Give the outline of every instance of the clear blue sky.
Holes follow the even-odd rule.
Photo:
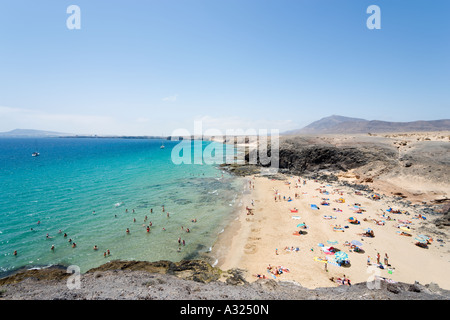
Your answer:
[[[23,128],[94,134],[169,134],[176,128],[192,129],[193,121],[202,119],[205,127],[255,129],[261,128],[286,130],[300,128],[320,118],[334,114],[361,118],[394,121],[430,120],[450,117],[450,0],[421,1],[381,0],[174,0],[143,1],[59,0],[11,1],[1,0],[0,5],[0,131]],[[381,30],[369,30],[366,26],[367,6],[377,4],[381,10]],[[70,30],[66,27],[67,7],[74,4],[81,8],[81,30]]]

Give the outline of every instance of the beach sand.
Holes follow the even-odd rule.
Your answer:
[[[450,289],[450,277],[446,274],[450,269],[449,251],[446,243],[438,242],[435,235],[427,234],[434,239],[427,249],[416,246],[414,238],[423,232],[418,230],[421,226],[430,222],[430,217],[426,220],[414,218],[420,211],[414,211],[412,207],[393,207],[393,209],[407,210],[409,214],[393,214],[385,211],[391,206],[389,199],[373,200],[364,195],[357,195],[353,188],[307,180],[306,185],[298,182],[299,177],[286,175],[286,180],[276,180],[261,176],[246,177],[253,184],[248,183],[242,199],[242,207],[237,217],[220,236],[212,251],[217,258],[217,266],[223,270],[237,268],[245,270],[246,281],[252,282],[257,280],[256,274],[264,275],[269,279],[274,278],[280,281],[294,281],[308,288],[339,286],[329,278],[347,277],[354,283],[371,281],[375,275],[396,281],[411,283],[417,281],[422,284],[437,283],[441,288]],[[349,255],[350,267],[340,267],[329,263],[325,271],[325,264],[314,260],[314,257],[324,258],[327,256],[318,245],[319,243],[337,248]],[[410,237],[399,235],[398,220],[410,220]],[[361,242],[364,253],[357,253],[344,246],[345,241],[351,242],[353,239]],[[367,261],[368,255],[373,265],[377,260],[377,253],[380,253],[380,262],[384,263],[385,253],[389,256],[388,265],[383,269],[373,266],[369,268]],[[269,264],[273,266],[282,266],[290,271],[274,277],[266,270]],[[293,235],[299,229],[297,225],[304,222],[308,227],[305,235]],[[367,227],[373,229],[375,234],[374,238],[360,236]],[[354,203],[359,203],[364,211],[361,215],[354,212]],[[359,226],[348,223],[348,217],[354,217],[360,221]],[[333,230],[334,225],[348,226],[342,233]],[[384,220],[386,225],[377,225],[372,219]],[[275,201],[275,189],[281,195],[281,201]],[[330,206],[321,205],[322,198],[327,198]],[[394,219],[390,221],[380,216],[384,213]],[[299,251],[289,252],[286,247],[299,248]],[[334,201],[341,197],[345,198],[345,204]],[[320,209],[312,210],[310,204],[316,204]],[[253,208],[253,214],[248,214],[246,207]],[[291,202],[283,200],[283,196],[293,198]],[[323,218],[324,215],[337,217],[329,220]],[[320,193],[318,189],[327,190],[329,194]],[[298,208],[298,213],[290,212],[293,208]],[[339,208],[343,212],[335,212],[332,208]],[[334,245],[326,241],[338,241]],[[296,192],[300,197],[295,199]]]

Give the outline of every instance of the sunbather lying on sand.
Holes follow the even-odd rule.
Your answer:
[[[370,231],[366,231],[365,233],[359,234],[357,234],[363,237],[371,237],[371,238],[375,237],[374,235],[374,231],[372,230]]]
[[[295,247],[295,249],[293,246],[289,247],[286,246],[285,249],[286,251],[297,252],[300,250],[299,247]]]
[[[351,284],[350,279],[347,279],[344,274],[344,277],[342,278],[336,278],[336,279],[333,277],[329,279],[333,282],[339,283],[337,284],[341,285],[347,285],[351,286]]]

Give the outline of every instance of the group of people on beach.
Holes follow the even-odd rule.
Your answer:
[[[389,263],[389,258],[387,253],[384,254],[384,263],[382,263],[382,256],[378,251],[376,254],[376,265],[383,269],[388,268],[391,274],[392,267]],[[345,203],[345,199],[342,198],[344,191],[335,188],[332,193],[327,191],[322,187],[315,190],[319,190],[319,194],[336,194],[342,197],[335,202]],[[274,202],[285,201],[292,201],[292,198],[288,195],[283,196],[277,188],[273,188],[274,194]],[[344,275],[343,277],[337,277],[335,276],[328,279],[341,285],[347,285],[351,286],[351,282],[349,278]],[[363,234],[359,234],[360,236],[373,238],[375,237],[375,233],[373,229],[367,228]],[[266,270],[273,275],[278,275],[284,272],[283,271],[279,272],[280,268],[275,268],[269,265]],[[363,213],[367,211],[361,207],[361,203],[355,202],[353,205],[355,209],[351,209],[357,213]],[[365,252],[361,248],[348,242],[350,252]],[[298,252],[301,250],[296,246],[286,246],[284,252]],[[374,221],[376,225],[382,226],[386,223],[382,221],[374,219],[363,219],[363,221]],[[363,222],[352,217],[348,219],[348,222],[354,225]],[[339,223],[334,225],[333,230],[340,230],[344,228],[349,228],[349,226],[341,226]],[[266,279],[265,274],[255,274],[253,275],[259,279]],[[322,198],[322,205],[329,205],[330,203],[329,199]],[[327,259],[321,259],[322,262],[325,262],[325,269],[328,273],[327,265],[328,263]],[[367,256],[367,265],[372,265],[370,256]],[[252,208],[246,207],[247,214],[251,214]],[[333,208],[333,212],[343,212],[341,209]],[[300,177],[297,181],[296,187],[298,188],[301,183]],[[299,194],[295,193],[294,199],[299,199]],[[294,210],[290,209],[291,212],[299,212],[294,206]],[[278,249],[275,249],[275,256],[279,255]],[[364,195],[360,192],[356,192],[355,195]],[[291,183],[285,182],[286,185],[289,185],[289,190]],[[304,223],[297,226],[306,226],[306,224]],[[306,179],[304,179],[302,184],[306,184]],[[389,222],[391,219],[387,219]]]
[[[390,266],[389,262],[389,258],[387,254],[388,253],[385,253],[384,260],[384,265],[386,266]],[[381,265],[380,259],[381,259],[380,253],[378,252],[377,251],[376,258],[376,263],[378,266]],[[367,261],[367,265],[372,265],[371,261],[371,257],[369,256],[368,255]]]

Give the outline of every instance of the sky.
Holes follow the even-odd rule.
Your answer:
[[[1,0],[0,5],[0,132],[18,128],[46,130],[75,134],[124,135],[168,135],[178,128],[193,132],[195,122],[201,121],[203,129],[212,128],[224,132],[228,129],[277,129],[281,132],[301,128],[326,116],[339,115],[375,120],[396,121],[450,119],[450,1],[446,0],[204,0],[119,0],[113,1],[91,0]],[[369,29],[366,22],[373,14],[366,11],[371,4],[380,8],[380,29]],[[69,29],[66,23],[72,21],[72,11],[66,12],[70,4],[80,7],[80,29]]]

